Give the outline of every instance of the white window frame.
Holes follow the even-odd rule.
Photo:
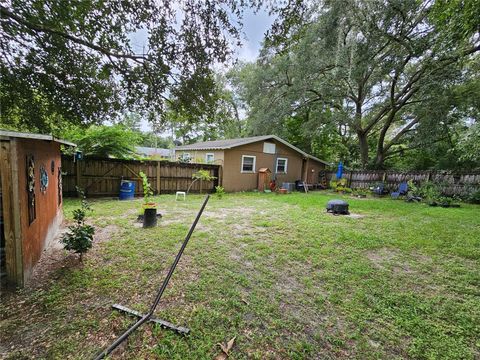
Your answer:
[[[288,158],[277,157],[276,162],[275,172],[279,174],[287,174],[288,164]],[[284,165],[285,170],[281,172],[278,171],[279,160],[284,160],[285,162],[285,167]]]
[[[188,158],[188,162],[191,162],[192,158],[190,153],[188,152],[182,152],[179,157],[180,158],[184,159],[185,161],[186,159],[187,158]]]
[[[256,156],[252,155],[242,155],[241,169],[241,173],[255,173],[256,165]],[[243,170],[244,166],[244,159],[246,158],[253,158],[253,162],[252,171],[245,171]]]
[[[267,154],[275,154],[276,150],[276,144],[271,142],[264,142],[263,145],[263,152]],[[271,149],[269,152],[269,148]]]
[[[215,159],[214,153],[206,153],[205,156],[205,162],[208,163],[212,163],[216,160]],[[208,160],[209,155],[210,156],[213,158],[210,160]]]

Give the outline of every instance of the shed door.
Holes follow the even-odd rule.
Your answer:
[[[318,174],[314,168],[312,167],[311,166],[308,170],[307,177],[307,183],[310,184],[317,184],[318,182]]]

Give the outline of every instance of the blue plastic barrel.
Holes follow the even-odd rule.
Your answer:
[[[119,198],[121,200],[129,200],[134,199],[135,189],[135,182],[131,181],[123,180],[121,182]]]

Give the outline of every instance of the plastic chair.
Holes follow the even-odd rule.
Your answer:
[[[403,182],[399,184],[399,186],[398,191],[394,192],[391,193],[391,197],[394,199],[396,199],[400,196],[406,195],[408,191],[408,184],[405,182]]]
[[[183,201],[186,201],[186,192],[182,191],[177,191],[176,194],[175,201],[177,201],[177,200],[180,194],[181,197],[182,195],[183,197]]]

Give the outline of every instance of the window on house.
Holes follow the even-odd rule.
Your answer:
[[[263,152],[266,153],[271,154],[275,154],[276,146],[275,148],[275,143],[264,142],[263,147]]]
[[[182,162],[187,162],[187,163],[191,161],[191,157],[190,153],[182,153],[178,158],[179,161]]]
[[[286,158],[277,158],[276,165],[276,173],[287,173],[287,167],[288,159]]]
[[[254,156],[243,155],[242,158],[242,163],[241,172],[253,172],[255,171],[255,167],[256,157]]]
[[[208,153],[205,155],[205,159],[206,163],[213,163],[214,161],[214,154],[212,153]]]

